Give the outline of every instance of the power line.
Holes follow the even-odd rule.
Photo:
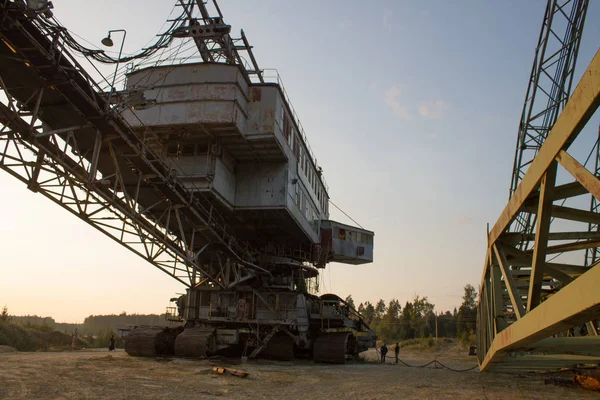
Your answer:
[[[329,201],[330,205],[331,204],[341,212],[347,217],[351,220],[358,226],[362,229],[366,229],[362,226],[345,212],[343,210],[330,200]]]

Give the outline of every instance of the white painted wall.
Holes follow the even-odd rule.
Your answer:
[[[124,111],[123,116],[133,126],[149,125],[154,126],[165,126],[181,124],[216,123],[232,123],[240,130],[244,132],[248,105],[248,85],[240,71],[236,66],[201,64],[191,64],[174,67],[163,67],[141,70],[128,75],[127,90],[131,92],[141,91],[140,95],[149,100],[155,100],[156,104],[148,108],[135,110],[136,118],[131,111]]]

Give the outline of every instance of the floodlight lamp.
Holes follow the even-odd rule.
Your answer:
[[[110,36],[110,32],[109,35],[103,39],[102,38],[101,42],[104,46],[111,47],[113,46],[113,42]]]

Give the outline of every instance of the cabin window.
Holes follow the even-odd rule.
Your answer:
[[[288,113],[284,113],[283,124],[283,132],[285,140],[290,144],[291,130],[291,126],[289,118],[287,114]]]
[[[362,240],[361,233],[359,232],[355,232],[355,240],[357,243],[361,243],[362,242],[361,238]]]
[[[200,305],[206,307],[210,306],[211,302],[211,293],[209,292],[202,292],[200,298]]]
[[[306,219],[307,218],[308,220],[308,211],[307,200],[306,196],[304,192],[301,193],[302,197],[302,211]]]
[[[345,229],[340,228],[339,231],[339,236],[338,234],[339,239],[344,240],[345,240],[346,236],[346,232]]]
[[[300,158],[300,150],[299,141],[297,136],[295,136],[294,141],[294,153],[297,160]]]
[[[282,130],[284,129],[285,111],[283,107],[279,110],[281,110],[279,117],[278,122],[279,125]]]
[[[195,145],[193,144],[184,144],[180,146],[181,150],[181,151],[180,155],[185,156],[194,156],[194,151]]]
[[[276,309],[277,305],[277,298],[275,294],[269,294],[266,299],[267,301],[267,306],[270,305],[271,307]]]
[[[169,142],[167,145],[167,156],[172,157],[176,156],[178,155],[179,147],[179,143],[177,142]]]

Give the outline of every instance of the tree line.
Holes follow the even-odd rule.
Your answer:
[[[416,296],[412,301],[406,301],[403,307],[398,299],[391,299],[387,304],[382,298],[373,304],[368,301],[360,303],[357,308],[351,295],[346,298],[346,302],[353,308],[359,312],[365,321],[376,333],[379,338],[385,342],[390,343],[402,340],[432,337],[443,337],[458,338],[464,343],[472,341],[476,325],[476,300],[477,294],[473,285],[467,284],[464,288],[463,301],[459,308],[452,311],[436,312],[434,304],[430,303],[427,297]],[[112,334],[117,334],[117,327],[123,325],[166,325],[164,314],[128,314],[124,311],[120,314],[102,315],[91,315],[84,320],[83,324],[58,323],[51,317],[28,316],[9,316],[6,306],[0,314],[0,321],[6,321],[10,318],[12,322],[28,327],[37,327],[43,330],[58,331],[71,335],[76,328],[80,335],[86,337],[90,342],[99,346],[104,346]]]
[[[24,326],[46,328],[68,334],[72,334],[76,328],[80,334],[87,335],[94,335],[101,334],[105,335],[107,331],[117,333],[117,327],[123,325],[166,325],[165,314],[128,314],[124,312],[119,314],[101,315],[91,315],[85,318],[84,323],[64,323],[56,322],[52,317],[42,317],[35,315],[17,316],[11,315],[10,319],[14,322]],[[7,309],[5,312],[8,318]]]
[[[398,299],[391,299],[387,304],[382,298],[373,304],[368,301],[361,303],[356,308],[354,300],[350,294],[345,301],[360,313],[365,321],[383,342],[392,343],[402,340],[432,337],[442,337],[459,338],[464,344],[472,341],[476,326],[476,300],[477,294],[473,285],[467,284],[464,288],[464,293],[460,307],[451,311],[436,312],[434,304],[430,303],[427,297],[416,296],[412,301],[407,301],[403,307]]]

